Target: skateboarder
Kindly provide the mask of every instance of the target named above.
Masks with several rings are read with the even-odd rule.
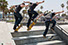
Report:
[[[19,26],[20,23],[23,17],[22,16],[19,12],[20,12],[20,11],[23,7],[27,7],[29,5],[26,5],[23,3],[19,5],[15,5],[13,6],[8,10],[10,10],[15,7],[16,7],[15,11],[14,11],[15,23],[13,29],[15,30],[17,26]],[[16,30],[15,32],[17,32]]]
[[[51,28],[53,31],[54,29],[55,24],[56,26],[56,22],[53,18],[55,15],[61,13],[65,11],[60,11],[62,12],[57,12],[51,13],[41,14],[37,19],[42,16],[45,16],[46,20],[45,18],[45,22],[46,28],[43,34],[43,37],[46,38],[46,35],[48,31],[50,23],[52,23],[53,24]]]
[[[32,19],[32,21],[37,17],[38,13],[35,11],[33,10],[37,7],[35,6],[39,6],[37,5],[40,4],[44,2],[44,0],[42,2],[38,2],[34,3],[28,1],[26,2],[24,0],[24,4],[25,3],[29,3],[30,5],[28,12],[30,18],[29,19],[27,24],[27,28],[29,28],[31,21]],[[34,17],[33,15],[34,13]]]

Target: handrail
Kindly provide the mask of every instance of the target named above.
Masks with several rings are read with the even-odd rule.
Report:
[[[68,32],[67,32],[57,24],[57,26],[62,30],[60,31],[64,31],[67,35],[68,33]]]

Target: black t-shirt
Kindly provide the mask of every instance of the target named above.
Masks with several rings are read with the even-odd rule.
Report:
[[[54,17],[55,13],[49,13],[51,14],[46,13],[45,15],[44,13],[44,16],[48,15],[49,16],[52,18]]]
[[[46,20],[48,20],[52,19],[55,15],[55,13],[48,13],[50,14],[47,13],[45,14],[44,15]]]
[[[18,12],[23,8],[19,6],[21,5],[16,5],[16,7],[15,11]]]
[[[29,9],[30,10],[34,10],[37,5],[36,3],[31,3],[31,5]]]
[[[55,12],[54,14],[53,12],[51,17],[53,18],[55,16]]]

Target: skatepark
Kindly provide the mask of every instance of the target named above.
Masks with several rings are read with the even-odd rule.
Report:
[[[42,26],[41,24],[40,26],[37,25],[37,26],[35,26],[29,31],[26,30],[27,29],[25,25],[21,27],[21,28],[18,33],[15,33],[13,32],[13,28],[12,28],[13,27],[13,23],[8,23],[4,21],[0,21],[0,34],[1,36],[0,36],[0,41],[2,45],[2,43],[6,45],[22,45],[23,44],[23,45],[67,45],[67,42],[68,42],[67,38],[68,39],[68,32],[67,32],[67,27],[68,27],[68,25],[66,24],[65,25],[59,25],[59,26],[56,25],[55,30],[53,31],[49,30],[47,36],[51,37],[50,36],[54,36],[51,40],[48,40],[48,38],[43,38],[42,34],[43,34],[45,27],[44,25]],[[61,26],[59,27],[59,26]],[[60,27],[62,27],[60,28]],[[63,28],[61,29],[61,28]],[[62,30],[62,29],[64,29]],[[64,31],[64,30],[66,30]],[[54,32],[54,31],[56,31]],[[57,29],[56,28],[57,28]],[[66,32],[65,31],[66,31]],[[55,36],[54,36],[55,35]]]
[[[0,45],[68,45],[68,1],[66,0],[0,0]]]

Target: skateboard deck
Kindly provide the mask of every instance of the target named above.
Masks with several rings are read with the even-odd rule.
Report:
[[[57,35],[53,35],[51,36],[45,36],[47,37],[42,36],[46,39],[51,40]]]
[[[54,31],[55,30],[50,28],[53,33],[57,33]]]
[[[23,24],[19,24],[21,25],[19,26],[14,30],[17,31],[21,28]]]
[[[27,31],[31,30],[31,28],[35,25],[37,21],[41,16],[40,16],[36,18],[32,23],[27,30]]]
[[[28,29],[27,28],[28,31],[32,29],[32,27],[36,24],[37,20],[33,21],[35,22],[32,22]]]

